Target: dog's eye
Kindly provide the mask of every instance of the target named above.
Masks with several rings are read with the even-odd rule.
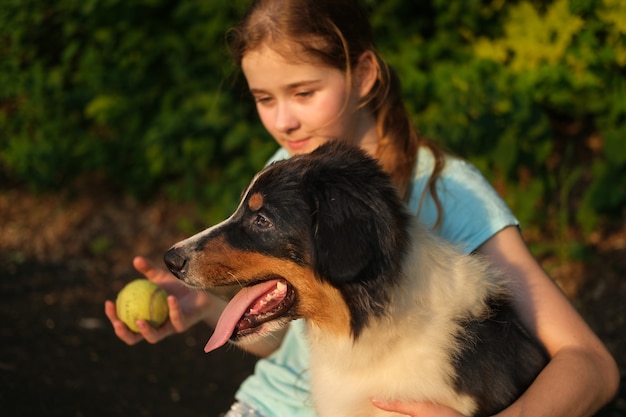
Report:
[[[254,221],[254,225],[258,226],[258,227],[266,229],[272,226],[272,224],[267,218],[260,214],[257,214],[255,219]]]

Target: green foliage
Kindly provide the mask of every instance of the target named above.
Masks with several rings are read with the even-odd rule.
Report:
[[[376,11],[375,28],[384,35],[379,47],[401,74],[409,107],[421,131],[457,154],[474,162],[499,189],[525,226],[534,225],[553,235],[565,257],[573,253],[565,247],[573,228],[590,233],[605,216],[621,216],[626,200],[626,82],[624,78],[626,63],[626,4],[621,0],[487,1],[472,0],[464,2],[432,1],[426,9],[422,2],[388,1]]]
[[[245,183],[276,147],[255,121],[256,116],[236,81],[225,45],[224,34],[242,12],[242,4],[235,2],[152,0],[126,2],[115,0],[60,0],[55,2],[8,0],[0,6],[0,125],[2,130],[0,167],[9,177],[22,181],[37,190],[72,188],[80,178],[103,178],[124,191],[144,197],[164,189],[174,199],[194,199],[209,204],[212,217],[222,217],[232,207]]]
[[[99,0],[75,1],[5,0],[0,7],[0,174],[13,182],[18,181],[38,190],[70,189],[90,179],[103,179],[124,191],[143,197],[162,191],[173,199],[201,201],[208,207],[210,222],[227,215],[248,180],[277,146],[262,129],[240,78],[231,65],[223,36],[244,11],[247,1],[181,0]],[[554,234],[556,241],[567,242],[573,227],[590,233],[605,216],[620,216],[626,201],[626,3],[621,0],[481,0],[451,1],[364,0],[370,8],[379,48],[401,76],[408,108],[421,131],[455,153],[474,162],[498,188],[525,226],[536,225]]]

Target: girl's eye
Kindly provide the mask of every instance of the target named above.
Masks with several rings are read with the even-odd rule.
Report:
[[[297,96],[303,98],[307,98],[313,95],[313,91],[301,91],[296,94]]]
[[[258,104],[267,104],[271,102],[271,97],[262,96],[260,97],[254,97],[255,102]]]
[[[254,220],[254,225],[261,228],[265,229],[269,228],[273,225],[272,224],[267,218],[260,214],[257,214],[255,219]]]

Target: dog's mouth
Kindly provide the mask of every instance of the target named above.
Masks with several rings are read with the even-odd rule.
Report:
[[[221,314],[213,334],[204,349],[207,353],[224,345],[229,339],[236,340],[258,333],[264,324],[284,316],[294,304],[296,299],[296,293],[292,286],[284,279],[272,279],[245,287],[236,294]]]

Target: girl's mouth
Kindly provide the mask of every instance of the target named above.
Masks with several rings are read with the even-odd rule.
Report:
[[[296,140],[287,140],[286,142],[288,149],[296,151],[301,150],[307,146],[310,142],[312,138],[308,137],[307,138]]]

